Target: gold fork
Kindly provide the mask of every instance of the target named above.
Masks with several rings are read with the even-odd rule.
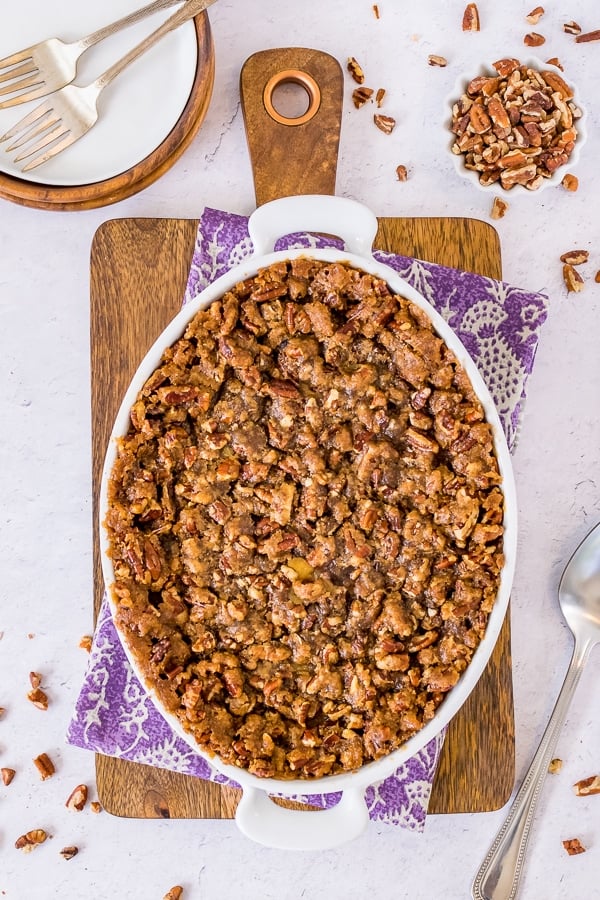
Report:
[[[152,3],[74,42],[65,42],[57,38],[50,38],[6,57],[0,60],[0,110],[44,96],[68,84],[75,78],[78,60],[86,50],[122,29],[138,22],[157,11],[170,7],[182,0],[156,0]]]
[[[167,34],[211,5],[216,0],[186,0],[183,7],[169,18],[164,23],[90,84],[83,86],[69,84],[57,91],[0,137],[0,143],[12,140],[5,152],[20,151],[13,161],[30,160],[20,169],[24,172],[43,164],[74,143],[89,131],[98,119],[97,100],[104,88],[130,64],[149,49]]]

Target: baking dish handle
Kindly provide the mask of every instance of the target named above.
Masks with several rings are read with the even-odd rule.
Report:
[[[260,206],[250,217],[248,227],[255,255],[263,255],[272,251],[277,240],[286,235],[304,231],[317,232],[342,238],[348,251],[367,258],[372,257],[372,247],[378,227],[377,217],[367,207],[351,199],[326,195],[299,195],[274,200]]]
[[[369,821],[369,815],[364,796],[364,789],[345,789],[338,804],[330,809],[314,811],[285,808],[275,804],[265,791],[250,787],[245,787],[236,812],[236,822],[242,833],[256,842],[272,848],[290,850],[322,850],[335,847],[357,838],[365,829]]]

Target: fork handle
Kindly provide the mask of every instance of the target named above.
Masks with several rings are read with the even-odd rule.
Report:
[[[592,645],[592,640],[580,643],[576,640],[572,658],[550,719],[533,760],[506,818],[488,852],[473,882],[472,893],[473,900],[514,900],[518,890],[530,830],[542,786],[573,696]]]
[[[106,38],[131,25],[135,24],[140,21],[156,12],[174,5],[182,0],[155,0],[153,2],[136,11],[121,18],[116,21],[97,30],[76,42],[79,47],[86,49],[93,46]]]
[[[115,63],[93,82],[95,88],[100,91],[106,86],[129,65],[170,32],[200,13],[216,0],[186,0],[183,7],[166,20],[163,24],[137,45],[123,57]]]

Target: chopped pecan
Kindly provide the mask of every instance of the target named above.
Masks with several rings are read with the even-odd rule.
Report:
[[[364,72],[362,68],[354,57],[349,57],[347,63],[347,67],[352,77],[358,84],[362,85],[365,79]]]
[[[570,173],[566,173],[561,182],[562,186],[567,190],[571,192],[576,192],[579,186],[579,181],[577,177]]]
[[[31,671],[29,674],[29,679],[31,686],[34,690],[40,687],[42,682],[42,677],[39,673]]]
[[[396,174],[399,181],[403,182],[407,181],[408,177],[407,167],[401,164],[396,167]]]
[[[373,89],[363,86],[355,89],[352,93],[352,98],[354,106],[358,109],[367,103],[371,98],[373,94]]]
[[[600,793],[600,775],[595,775],[579,781],[573,786],[577,796],[588,796]]]
[[[3,784],[6,786],[10,785],[16,773],[14,769],[4,767],[0,769],[0,772]]]
[[[562,759],[558,758],[553,758],[550,763],[547,771],[551,774],[556,774],[560,772],[562,768],[563,764]]]
[[[93,813],[97,814],[101,813],[103,808],[102,808],[101,804],[97,801],[92,801],[90,804],[90,808]]]
[[[582,30],[580,26],[577,22],[571,20],[571,21],[567,22],[563,24],[563,31],[569,34],[580,35]]]
[[[42,710],[48,710],[48,697],[46,694],[41,688],[37,688],[28,692],[27,697],[33,705]]]
[[[86,784],[78,784],[73,790],[69,796],[65,804],[66,808],[70,810],[79,812],[83,810],[86,804],[88,795],[88,790]]]
[[[82,636],[79,642],[79,647],[89,653],[91,652],[93,641],[92,636],[88,635],[84,635],[86,636]]]
[[[478,32],[480,29],[480,20],[478,8],[476,3],[472,2],[467,4],[463,14],[462,25],[462,31],[469,31]]]
[[[45,842],[48,836],[45,830],[37,828],[39,829],[34,829],[20,836],[15,842],[15,848],[23,850],[23,852],[31,852],[37,846]]]
[[[588,261],[589,257],[589,252],[586,250],[575,249],[566,252],[560,256],[561,262],[574,266],[582,264]]]
[[[491,214],[490,212],[491,218],[496,220],[504,217],[505,214],[508,208],[508,203],[504,200],[499,197],[495,197],[492,205]]]
[[[382,104],[386,91],[382,88],[378,88],[376,94],[375,101],[378,108],[380,108]]]
[[[183,893],[183,886],[176,885],[169,889],[169,891],[164,895],[163,900],[181,900]]]
[[[564,71],[564,69],[558,57],[553,57],[546,60],[547,64],[556,66],[558,68],[562,71]]]
[[[575,41],[578,43],[584,43],[593,41],[600,40],[600,29],[589,32],[580,34],[575,37]]]
[[[52,777],[55,773],[55,767],[48,754],[42,753],[32,760],[38,770],[41,780],[44,781]]]
[[[599,269],[596,273],[595,277],[594,279],[596,283],[600,283],[600,271]]]
[[[377,4],[373,4],[372,8],[375,16],[375,18],[379,19],[380,17],[380,12],[379,7]]]
[[[447,60],[444,56],[433,54],[428,55],[428,65],[435,67],[443,67],[447,66]]]
[[[564,264],[563,267],[563,279],[569,293],[574,292],[580,292],[584,286],[584,281],[582,277],[576,269],[572,265]]]
[[[59,852],[63,859],[68,860],[72,859],[73,857],[77,855],[79,851],[77,846],[72,845],[68,846],[62,848]]]
[[[544,44],[546,40],[544,36],[535,32],[531,32],[526,34],[524,38],[524,45],[531,47],[536,47],[540,46]]]
[[[520,65],[520,61],[515,58],[504,58],[491,64],[502,78],[510,76],[514,71],[518,69]]]
[[[537,5],[526,17],[526,21],[533,25],[537,24],[542,16],[543,16],[545,11],[543,7]]]
[[[396,120],[392,117],[381,114],[374,114],[374,122],[377,127],[386,134],[391,134],[396,124]]]
[[[576,855],[585,852],[586,848],[583,846],[578,838],[572,838],[574,839],[563,840],[562,842],[563,846],[569,855]]]

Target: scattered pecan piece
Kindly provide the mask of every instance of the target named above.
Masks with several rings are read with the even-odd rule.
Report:
[[[77,846],[68,846],[60,849],[60,854],[65,860],[69,860],[78,854],[79,850]]]
[[[478,8],[476,3],[472,2],[467,4],[463,14],[462,26],[462,30],[476,32],[480,31],[480,21]]]
[[[600,775],[595,775],[579,781],[574,786],[574,790],[577,796],[586,796],[600,794]]]
[[[79,643],[79,647],[89,653],[91,651],[93,640],[91,635],[85,635],[80,639]]]
[[[375,18],[379,19],[380,17],[380,12],[379,8],[377,4],[374,4],[372,7],[375,17]]]
[[[367,103],[373,95],[373,89],[363,86],[354,90],[352,94],[353,105],[358,109]]]
[[[556,774],[561,771],[563,764],[563,760],[559,758],[555,758],[551,760],[547,771],[551,774]]]
[[[7,786],[11,783],[16,773],[14,769],[2,767],[0,770],[1,777],[4,785]]]
[[[34,829],[17,838],[14,848],[23,850],[25,852],[30,852],[37,846],[45,842],[48,836],[45,830],[41,829]]]
[[[585,849],[577,837],[569,840],[563,840],[562,843],[565,849],[569,855],[576,855],[585,852],[586,847]]]
[[[401,164],[396,167],[396,171],[397,177],[399,181],[403,182],[407,181],[408,177],[408,172],[406,166]]]
[[[447,59],[440,55],[430,54],[428,57],[428,65],[436,67],[445,67],[447,64]]]
[[[354,57],[348,57],[347,67],[353,79],[359,84],[364,84],[364,72],[362,68]]]
[[[580,292],[584,286],[584,282],[582,277],[572,265],[564,264],[563,267],[563,279],[569,293],[574,292]]]
[[[98,801],[92,801],[90,804],[90,809],[94,814],[98,814],[103,811],[101,810],[103,809],[101,805]]]
[[[183,887],[178,885],[171,888],[164,896],[163,900],[181,900],[183,893]]]
[[[526,21],[533,25],[537,24],[540,19],[544,14],[545,11],[543,7],[537,5],[526,17]]]
[[[384,88],[379,88],[376,93],[376,97],[375,98],[377,107],[380,108],[382,104],[386,92]]]
[[[588,261],[589,257],[589,252],[585,250],[574,249],[566,252],[560,256],[560,261],[574,266],[582,264]]]
[[[564,68],[561,63],[558,57],[553,57],[546,60],[547,64],[556,66],[558,68],[562,71],[564,71]]]
[[[526,34],[524,38],[524,45],[531,47],[536,47],[540,46],[544,44],[546,39],[542,34],[531,32]]]
[[[563,31],[566,33],[576,35],[580,35],[582,30],[580,26],[576,21],[570,21],[563,24]]]
[[[29,673],[29,678],[31,686],[34,690],[40,687],[42,682],[42,678],[41,674],[33,671]]]
[[[48,710],[48,697],[44,691],[40,688],[37,688],[28,692],[27,697],[33,705],[42,710]]]
[[[380,114],[374,114],[374,122],[377,127],[386,134],[390,134],[393,130],[396,124],[396,120],[392,117]]]
[[[38,771],[42,781],[47,780],[53,776],[55,772],[55,767],[48,754],[42,753],[32,760]]]
[[[573,192],[577,191],[579,184],[579,180],[574,174],[566,173],[561,182],[561,183],[566,190]]]
[[[83,810],[87,801],[88,793],[88,787],[84,784],[78,784],[73,790],[69,796],[65,804],[66,808],[70,810],[79,812]]]
[[[582,34],[577,35],[575,39],[576,43],[582,43],[600,40],[600,29]]]
[[[4,707],[0,707],[0,717],[1,719],[5,712],[6,711]]]
[[[600,271],[599,269],[596,273],[595,277],[594,279],[596,283],[600,283]]]
[[[508,208],[508,203],[499,197],[495,197],[492,206],[491,212],[490,214],[492,219],[498,219],[503,218]]]

